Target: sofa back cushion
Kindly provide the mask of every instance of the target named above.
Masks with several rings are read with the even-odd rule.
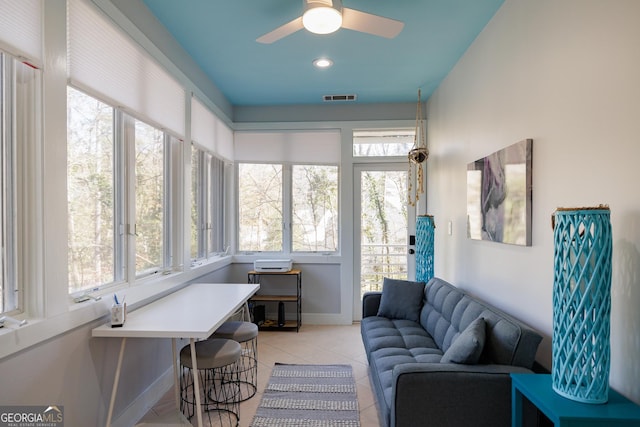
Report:
[[[484,318],[486,323],[486,334],[485,343],[479,363],[490,363],[505,364],[531,368],[535,359],[536,351],[542,337],[527,326],[503,312],[483,303],[443,280],[438,278],[432,278],[425,287],[425,301],[420,316],[420,322],[443,352],[447,351],[455,339],[476,319],[480,317]]]
[[[383,290],[377,316],[391,319],[410,320],[418,323],[422,307],[425,282],[411,281],[393,279],[385,277],[383,281]]]

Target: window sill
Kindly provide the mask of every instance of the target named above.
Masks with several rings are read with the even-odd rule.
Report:
[[[185,272],[176,272],[164,275],[156,275],[138,280],[134,285],[124,285],[111,288],[103,293],[95,293],[103,298],[99,300],[89,300],[76,304],[71,298],[68,312],[48,318],[25,318],[29,322],[23,326],[7,324],[0,330],[0,359],[4,358],[80,326],[96,321],[107,322],[108,314],[113,301],[112,296],[115,291],[120,296],[126,296],[128,310],[132,311],[179,289],[187,285],[190,281],[231,264],[232,260],[231,256],[212,259]]]
[[[238,263],[252,263],[256,260],[261,259],[292,259],[294,264],[336,264],[342,262],[342,256],[338,253],[332,254],[316,253],[297,253],[293,254],[275,253],[255,253],[253,254],[238,254],[233,256],[233,262]]]

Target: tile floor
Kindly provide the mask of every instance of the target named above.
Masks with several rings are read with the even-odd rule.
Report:
[[[270,376],[271,370],[275,363],[323,364],[348,364],[352,366],[357,386],[357,390],[361,427],[379,427],[378,416],[368,376],[368,366],[360,334],[360,324],[347,326],[333,326],[303,325],[298,333],[287,331],[260,331],[258,341],[258,391],[255,396],[240,405],[240,427],[249,426],[261,399],[262,393]],[[173,412],[175,407],[172,389],[150,410],[140,422],[152,426],[155,420],[166,416],[167,412]]]

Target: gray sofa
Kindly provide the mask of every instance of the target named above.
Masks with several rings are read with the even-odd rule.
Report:
[[[370,377],[377,402],[381,425],[388,427],[406,427],[410,426],[447,427],[457,426],[496,427],[511,425],[511,386],[510,373],[528,373],[532,367],[541,336],[519,321],[469,295],[441,279],[433,278],[426,284],[385,279],[382,292],[369,292],[364,295],[361,333],[369,364]]]

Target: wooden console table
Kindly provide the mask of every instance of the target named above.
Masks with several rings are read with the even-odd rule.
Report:
[[[291,303],[295,304],[296,310],[296,320],[285,321],[283,326],[280,326],[275,322],[271,320],[269,324],[260,326],[261,329],[270,329],[274,330],[283,329],[294,330],[299,331],[301,324],[301,296],[302,274],[301,270],[295,269],[285,272],[260,272],[253,270],[248,272],[248,282],[252,284],[260,284],[260,276],[280,276],[295,277],[295,293],[274,295],[263,295],[255,294],[250,300],[254,302],[276,302]]]

